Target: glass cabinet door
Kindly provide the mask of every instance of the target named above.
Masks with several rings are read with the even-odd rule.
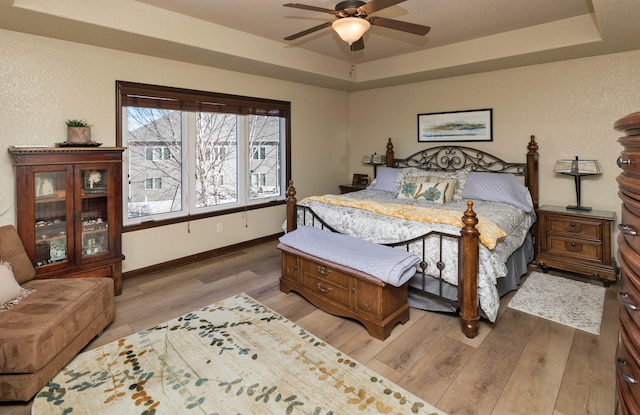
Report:
[[[110,252],[108,225],[109,227],[108,208],[108,203],[109,169],[105,167],[99,167],[93,166],[96,168],[80,168],[81,188],[80,209],[81,229],[80,234],[81,238],[81,253],[80,257],[83,259],[105,254]]]
[[[34,267],[40,267],[60,262],[67,261],[67,193],[66,184],[67,170],[59,171],[42,171],[34,173],[35,217],[35,244]]]

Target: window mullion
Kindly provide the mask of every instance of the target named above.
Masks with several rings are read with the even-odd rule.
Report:
[[[194,214],[196,203],[196,193],[195,188],[197,180],[196,173],[196,143],[197,139],[196,128],[196,113],[183,111],[182,114],[183,119],[182,128],[183,140],[182,138],[183,151],[185,154],[183,165],[183,178],[184,182],[182,187],[184,193],[183,198],[188,201],[187,205],[185,210],[187,214]]]
[[[249,194],[251,182],[250,159],[253,155],[250,155],[249,134],[249,118],[245,115],[239,115],[238,119],[238,189],[239,201],[241,205],[247,205],[249,198]]]

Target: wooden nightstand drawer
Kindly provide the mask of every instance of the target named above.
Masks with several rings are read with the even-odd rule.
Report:
[[[549,253],[592,261],[597,261],[601,262],[603,260],[602,243],[599,241],[584,240],[552,235],[547,235],[547,248]]]
[[[568,218],[560,216],[556,216],[550,215],[547,224],[547,233],[555,233],[563,235],[569,235],[582,238],[591,238],[599,241],[602,240],[603,234],[603,223],[600,221],[578,220],[574,218]]]
[[[585,211],[569,210],[563,207],[546,205],[538,208],[538,236],[536,240],[536,262],[543,267],[556,268],[595,277],[601,279],[606,283],[617,280],[617,267],[612,255],[612,227],[616,216],[614,212],[602,211]]]

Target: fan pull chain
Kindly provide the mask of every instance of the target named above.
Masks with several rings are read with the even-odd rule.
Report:
[[[356,68],[354,63],[353,62],[353,51],[351,48],[350,52],[350,56],[351,66],[349,73],[349,78],[352,78]]]

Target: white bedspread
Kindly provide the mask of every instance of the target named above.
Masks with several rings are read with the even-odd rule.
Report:
[[[535,220],[535,214],[525,212],[508,204],[493,202],[474,201],[473,209],[479,215],[486,217],[507,233],[506,237],[500,240],[492,251],[480,244],[479,278],[478,283],[480,304],[489,321],[495,321],[499,306],[499,297],[496,287],[496,281],[507,274],[506,260],[523,242],[529,229]],[[409,221],[397,218],[392,218],[355,208],[335,206],[316,201],[298,202],[309,207],[321,218],[338,232],[379,244],[385,244],[409,240],[431,231],[435,231],[459,235],[462,221],[459,227],[448,225]],[[466,209],[466,201],[441,205],[429,202],[406,199],[399,199],[387,192],[371,190],[365,190],[347,194],[351,197],[370,198],[377,200],[386,200],[394,203],[423,204],[427,203],[433,208],[454,210],[460,212],[460,218]],[[458,272],[457,267],[457,241],[444,239],[443,261],[446,265],[442,272],[443,279],[453,285],[457,285]],[[438,242],[433,238],[425,251],[425,259],[428,265],[427,273],[437,275],[436,262],[440,260]],[[416,255],[422,258],[422,247],[416,246],[411,248]],[[298,217],[298,226],[310,225]],[[320,227],[319,222],[314,225]]]

